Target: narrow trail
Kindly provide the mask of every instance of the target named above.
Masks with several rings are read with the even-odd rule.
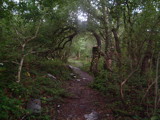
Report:
[[[107,109],[106,103],[104,97],[98,92],[92,89],[87,85],[93,81],[93,77],[78,68],[71,66],[70,66],[74,73],[78,75],[79,77],[72,80],[67,83],[66,87],[67,91],[71,94],[71,97],[65,98],[63,104],[61,104],[58,111],[58,115],[57,120],[114,120],[113,116],[112,118],[112,114],[111,110]]]

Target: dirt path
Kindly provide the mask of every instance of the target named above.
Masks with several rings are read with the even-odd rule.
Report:
[[[87,85],[93,81],[93,77],[88,74],[85,72],[84,72],[78,68],[71,66],[70,66],[71,68],[74,72],[75,73],[79,75],[79,78],[76,78],[70,81],[66,86],[66,88],[68,91],[72,96],[68,98],[65,98],[64,103],[60,105],[59,106],[58,115],[58,119],[56,120],[114,120],[112,116],[112,114],[111,110],[108,110],[106,104],[104,97],[98,92],[90,88],[90,87]]]

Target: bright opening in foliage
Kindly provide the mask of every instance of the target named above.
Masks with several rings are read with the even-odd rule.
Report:
[[[78,15],[78,20],[79,20],[83,22],[83,21],[87,21],[88,19],[88,18],[87,14],[80,10],[78,10],[77,17]]]

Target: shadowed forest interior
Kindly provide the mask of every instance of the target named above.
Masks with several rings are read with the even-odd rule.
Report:
[[[5,120],[160,120],[160,84],[159,80],[160,74],[159,68],[160,60],[160,0],[1,0],[0,3],[0,119]],[[72,104],[74,109],[72,110]]]

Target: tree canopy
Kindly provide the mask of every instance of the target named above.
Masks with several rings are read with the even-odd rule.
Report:
[[[90,66],[90,70],[96,78],[103,79],[100,84],[95,82],[95,87],[97,88],[96,84],[107,86],[108,81],[102,81],[105,79],[111,79],[111,85],[119,85],[119,98],[124,102],[132,98],[126,97],[127,93],[132,89],[137,90],[136,86],[142,88],[141,94],[141,98],[136,98],[140,101],[145,103],[138,106],[144,106],[143,110],[148,106],[150,113],[146,113],[144,116],[151,117],[158,113],[160,97],[159,92],[159,83],[158,81],[159,77],[160,31],[160,0],[1,0],[0,3],[0,74],[2,90],[0,88],[0,96],[5,91],[4,84],[8,81],[19,84],[24,84],[24,80],[27,81],[25,74],[33,73],[28,69],[33,63],[37,67],[36,61],[38,61],[41,65],[43,60],[60,60],[67,63],[68,59],[79,60],[86,60]],[[34,74],[30,76],[33,80],[35,76]],[[3,119],[9,119],[5,115]],[[151,98],[147,97],[150,95],[154,97]],[[135,95],[139,94],[136,90]],[[5,98],[10,97],[7,94]],[[137,83],[138,84],[134,85],[136,81]],[[108,76],[106,78],[102,76]],[[132,83],[132,78],[133,80],[133,86]]]

